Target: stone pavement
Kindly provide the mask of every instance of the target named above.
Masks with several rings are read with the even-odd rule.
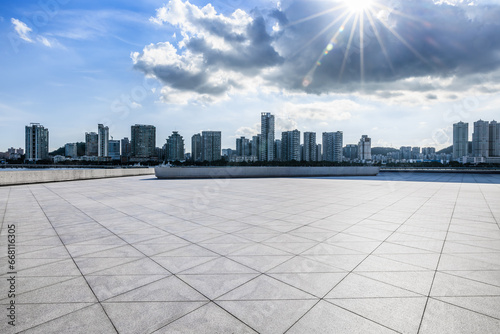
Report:
[[[380,173],[376,178],[297,178],[209,180],[160,180],[147,176],[0,187],[0,273],[1,333],[372,333],[500,333],[500,175]],[[15,236],[15,264],[9,269],[8,234]],[[15,327],[8,325],[11,300],[15,302]],[[16,297],[8,297],[13,288]]]

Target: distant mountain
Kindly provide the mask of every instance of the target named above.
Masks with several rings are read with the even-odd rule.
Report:
[[[83,142],[77,142],[77,154],[78,156],[82,156],[85,155],[85,143]],[[51,152],[49,152],[49,155],[53,156],[57,155],[61,155],[64,156],[65,154],[65,146],[63,146]]]
[[[439,154],[443,154],[441,153],[448,154],[453,154],[453,145],[450,146],[435,153]]]
[[[64,156],[65,154],[65,146],[61,147],[51,152],[49,152],[49,155],[53,156],[60,155]]]
[[[374,155],[387,155],[387,153],[392,152],[396,152],[400,150],[398,149],[386,147],[373,147],[371,150],[371,154]]]

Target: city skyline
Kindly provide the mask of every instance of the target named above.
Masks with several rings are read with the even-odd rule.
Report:
[[[500,49],[500,42],[495,33],[499,30],[500,5],[492,1],[373,1],[363,18],[366,29],[362,42],[359,27],[354,25],[356,15],[345,1],[217,1],[121,2],[101,1],[96,3],[55,0],[49,3],[44,1],[4,2],[0,5],[1,56],[0,107],[0,150],[23,146],[25,125],[37,121],[51,130],[50,151],[70,142],[81,141],[73,134],[95,131],[95,124],[105,124],[115,139],[127,137],[130,124],[154,124],[158,127],[157,140],[163,143],[173,130],[187,135],[205,130],[219,130],[225,133],[221,147],[234,147],[234,139],[259,133],[260,122],[254,114],[268,111],[276,116],[276,139],[283,131],[326,132],[342,129],[345,135],[344,144],[356,144],[361,134],[369,134],[373,141],[372,146],[400,147],[406,145],[442,148],[452,145],[453,124],[459,121],[471,123],[481,118],[493,120],[498,112],[499,60],[495,55]],[[190,151],[190,141],[186,141],[186,149]]]
[[[358,144],[344,143],[343,138],[343,131],[329,132],[322,132],[322,142],[319,142],[316,148],[309,148],[306,143],[310,142],[313,147],[316,140],[316,132],[303,132],[304,137],[301,141],[301,133],[298,129],[281,132],[281,139],[276,138],[271,145],[274,156],[272,160],[268,160],[267,155],[262,156],[260,153],[265,146],[261,139],[264,132],[274,133],[274,116],[270,113],[261,113],[261,131],[250,138],[243,136],[237,138],[231,147],[222,147],[222,131],[200,131],[207,134],[217,133],[218,150],[232,150],[238,156],[255,156],[256,160],[264,161],[281,160],[281,156],[295,155],[294,161],[298,156],[305,157],[305,161],[314,160],[314,156],[326,154],[322,159],[329,161],[337,161],[342,155],[347,156],[343,150],[348,149],[352,146],[361,146],[364,139],[368,140],[370,149],[372,147],[372,139],[367,135],[362,135]],[[141,158],[156,156],[156,150],[162,149],[167,157],[175,153],[166,153],[172,150],[178,150],[195,155],[192,149],[188,150],[182,136],[178,131],[173,131],[163,144],[156,144],[156,134],[157,130],[155,125],[136,124],[131,126],[130,138],[138,137],[136,150],[127,137],[117,140],[109,139],[110,135],[108,127],[98,123],[98,132],[85,133],[85,156],[107,157],[120,158],[120,151],[123,156],[133,156]],[[472,131],[469,135],[469,123],[461,121],[453,124],[453,133],[452,156],[453,160],[457,160],[466,156],[475,157],[500,157],[500,124],[494,120],[488,121],[480,119],[473,123]],[[49,141],[48,137],[49,129],[38,123],[32,123],[25,127],[25,146],[18,149],[28,151],[34,146],[28,138],[29,134],[28,129],[39,127],[46,131],[45,145],[48,152]],[[436,152],[436,147],[404,146],[398,147],[389,147],[396,150],[408,150],[407,155],[414,156],[413,149],[431,149]],[[61,148],[76,152],[76,142],[66,143]],[[191,148],[194,144],[195,136],[199,136],[200,143],[195,144],[202,145],[202,135],[197,133],[192,135],[191,142]],[[118,147],[118,152],[113,146],[113,154],[102,153],[107,151],[109,146],[108,142]],[[293,153],[287,151],[293,146],[293,150],[298,150],[298,145],[306,149]],[[371,160],[371,152],[366,156],[361,152],[362,160]],[[11,147],[7,150],[17,155],[15,147]],[[200,156],[194,159],[200,162],[203,154],[199,151]],[[174,137],[177,144],[168,144]],[[135,153],[137,149],[148,150],[140,153]],[[474,145],[482,145],[481,151]],[[295,139],[288,139],[293,133]],[[403,159],[411,159],[405,157],[403,152]],[[316,153],[311,154],[310,149]],[[181,157],[180,153],[174,154]],[[245,150],[246,154],[240,154]],[[287,143],[292,140],[293,144]],[[272,120],[270,125],[268,119]],[[213,161],[214,157],[208,160]],[[241,141],[246,140],[246,144]]]

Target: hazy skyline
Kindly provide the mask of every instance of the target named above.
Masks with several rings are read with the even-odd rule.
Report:
[[[320,132],[344,131],[344,144],[355,144],[364,133],[373,139],[372,146],[431,146],[439,149],[452,144],[452,124],[459,121],[471,123],[478,120],[498,120],[500,77],[500,5],[490,0],[350,1],[318,0],[298,1],[244,0],[208,1],[103,1],[39,0],[33,1],[5,1],[0,4],[1,57],[0,106],[0,152],[11,146],[24,148],[24,127],[32,122],[42,123],[50,132],[50,151],[70,142],[84,141],[84,132],[96,132],[98,123],[106,124],[115,140],[130,136],[130,126],[137,123],[155,125],[157,129],[157,146],[161,147],[172,131],[177,130],[183,136],[189,152],[191,136],[204,130],[222,131],[222,148],[235,148],[235,139],[242,136],[250,137],[260,132],[260,112],[272,112],[276,117],[276,139],[282,131],[293,130]],[[356,2],[365,9],[346,6]]]

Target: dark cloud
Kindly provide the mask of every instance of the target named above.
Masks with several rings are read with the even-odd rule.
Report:
[[[427,94],[426,97],[428,100],[437,100],[438,98],[438,96],[434,94]]]
[[[373,27],[365,14],[362,44],[360,37],[360,27],[351,19],[336,38],[333,49],[325,56],[321,56],[331,39],[340,29],[345,9],[331,10],[342,2],[313,0],[283,0],[280,9],[256,9],[248,13],[239,12],[239,23],[233,16],[208,15],[195,6],[179,0],[171,0],[160,21],[177,26],[181,30],[184,41],[170,57],[178,60],[163,64],[145,56],[146,49],[135,57],[135,68],[156,77],[172,89],[210,95],[220,95],[240,86],[234,78],[235,74],[248,79],[259,77],[268,85],[293,91],[303,91],[313,94],[360,91],[362,75],[364,92],[389,97],[399,90],[428,93],[427,99],[438,99],[432,92],[437,89],[453,92],[466,90],[473,84],[486,92],[492,80],[480,75],[491,73],[500,67],[500,5],[460,5],[436,4],[431,0],[377,0],[388,7],[373,7]],[[181,19],[169,15],[168,10],[185,16]],[[226,47],[216,46],[214,40],[221,40]],[[481,78],[479,83],[469,82],[469,78]],[[441,82],[448,77],[450,82],[446,87]],[[309,79],[309,85],[303,86],[304,77]],[[364,54],[364,65],[359,61]],[[427,80],[412,80],[416,78],[427,78]]]
[[[206,66],[218,69],[227,69],[236,71],[250,75],[257,75],[261,69],[278,65],[285,61],[277,52],[271,44],[272,40],[271,36],[267,33],[264,19],[258,16],[252,23],[247,26],[246,33],[240,40],[231,40],[231,44],[234,48],[230,50],[223,50],[212,48],[210,44],[203,38],[192,38],[186,45],[186,49],[194,53],[202,55]]]
[[[328,55],[321,59],[321,65],[314,73],[312,83],[305,90],[312,93],[320,93],[336,91],[347,91],[359,86],[362,70],[360,63],[361,50],[364,52],[364,82],[386,84],[408,78],[430,76],[436,78],[459,77],[477,73],[486,73],[497,69],[500,64],[500,5],[480,6],[465,6],[437,5],[429,0],[408,0],[399,2],[392,1],[385,23],[395,31],[398,36],[394,35],[380,20],[376,20],[374,29],[366,19],[364,25],[364,44],[360,40],[359,27],[353,27],[352,20],[345,27],[344,32],[339,35],[335,47]],[[311,43],[309,43],[316,35],[342,14],[342,9],[298,24],[288,26],[278,44],[282,45],[308,45],[300,54],[290,57],[284,56],[287,60],[283,71],[273,78],[280,81],[292,89],[302,89],[300,77],[305,77],[312,68],[333,35],[339,30],[342,20],[328,29]],[[311,1],[284,1],[288,6],[282,12],[285,16],[298,18],[298,13],[307,7],[311,7]],[[424,91],[436,89],[431,82],[425,86],[410,87],[415,90]],[[387,51],[387,60],[374,31],[379,31],[381,41]],[[341,69],[346,51],[348,53],[343,74]],[[354,29],[352,44],[348,50],[351,29]],[[293,54],[290,49],[285,46],[284,49]]]

